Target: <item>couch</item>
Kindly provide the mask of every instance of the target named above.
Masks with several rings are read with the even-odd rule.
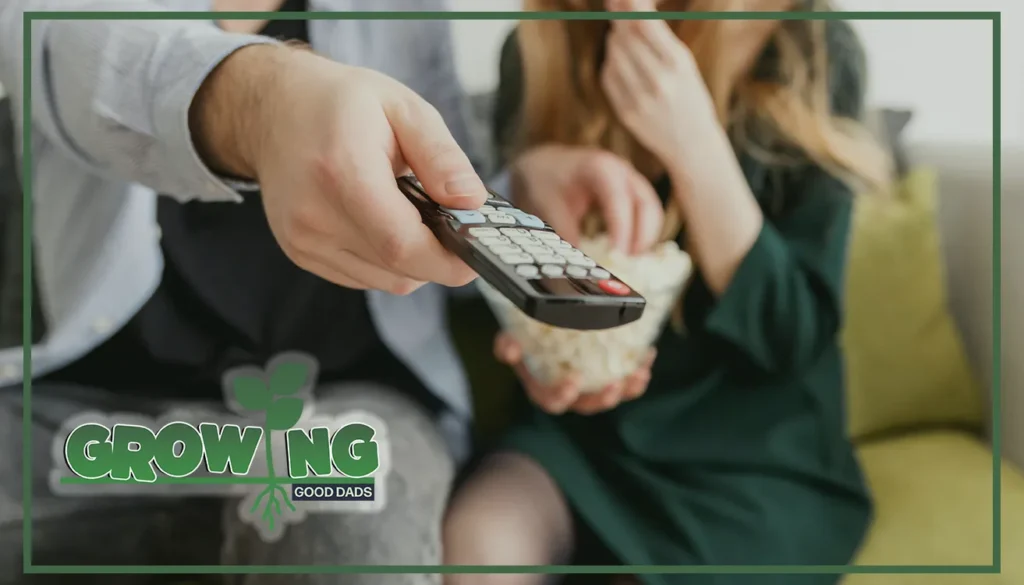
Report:
[[[993,458],[989,443],[994,422],[989,419],[985,432],[977,435],[965,430],[930,430],[859,443],[859,455],[876,498],[877,516],[857,563],[879,565],[975,565],[992,563],[992,478]],[[1017,254],[1024,246],[1024,235],[1012,228],[1012,218],[1024,216],[1024,149],[1007,149],[1002,159],[1001,232],[1002,267],[1001,306],[1001,419],[999,423],[1003,458],[1001,473],[1001,575],[968,575],[857,575],[847,578],[848,584],[1024,584],[1024,427],[1024,365],[1012,358],[1024,354],[1024,265]],[[910,147],[911,159],[936,171],[939,179],[939,221],[950,307],[982,389],[993,387],[992,284],[993,205],[991,147],[927,144]],[[988,406],[992,395],[986,392]]]
[[[1024,265],[1017,252],[1024,248],[1024,235],[1009,222],[1024,215],[1024,148],[1004,152],[1002,174],[1002,272],[1002,417],[999,424],[1002,448],[1001,475],[1001,575],[902,573],[899,566],[930,565],[991,565],[993,561],[993,454],[991,446],[992,420],[982,427],[941,426],[884,434],[856,441],[858,453],[876,502],[876,518],[855,564],[893,566],[893,574],[853,574],[843,578],[844,585],[1024,585],[1024,365],[1011,357],[1024,355]],[[938,218],[949,305],[981,388],[991,389],[993,374],[992,306],[992,154],[989,146],[925,144],[908,146],[906,155],[914,166],[925,166],[936,172],[939,192]],[[500,433],[510,413],[523,402],[510,371],[494,362],[488,352],[498,327],[481,301],[462,298],[454,308],[460,318],[452,326],[474,387],[479,435],[484,445]],[[487,97],[481,96],[476,102],[478,119],[486,119]],[[478,139],[486,140],[486,129],[478,128]]]

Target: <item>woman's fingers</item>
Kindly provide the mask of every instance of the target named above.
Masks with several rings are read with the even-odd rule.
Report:
[[[646,390],[651,378],[651,368],[656,357],[656,350],[652,348],[639,368],[624,381],[623,400],[633,400],[643,395]]]
[[[552,198],[552,201],[547,202],[543,219],[566,241],[575,246],[579,246],[580,236],[580,214],[571,209],[564,198]]]
[[[664,207],[651,183],[642,175],[634,170],[631,177],[631,193],[634,203],[634,223],[632,243],[632,253],[638,254],[646,251],[656,244],[661,233],[664,220]]]
[[[586,415],[590,415],[609,410],[618,405],[622,397],[624,386],[622,381],[609,384],[598,392],[586,394],[580,397],[573,403],[572,410],[580,414]]]
[[[661,68],[678,62],[680,54],[680,49],[684,46],[682,42],[666,21],[662,20],[630,20],[626,29],[630,35],[650,56]]]
[[[574,372],[566,376],[561,382],[554,384],[544,384],[534,378],[523,362],[522,348],[509,333],[501,333],[495,338],[494,353],[498,360],[510,366],[521,381],[530,400],[543,410],[551,414],[561,414],[569,410],[586,415],[594,414],[612,409],[622,402],[636,399],[644,393],[651,378],[651,368],[656,356],[656,350],[652,348],[634,373],[620,381],[608,385],[598,392],[581,395],[581,380],[579,374]]]
[[[630,199],[630,174],[633,170],[629,163],[612,154],[601,154],[590,159],[585,175],[586,186],[601,212],[611,240],[615,247],[625,252],[629,250],[632,238],[633,220],[633,205]]]
[[[622,399],[625,401],[635,400],[644,394],[650,381],[651,375],[649,371],[636,371],[624,380],[624,387],[622,395]]]
[[[579,378],[577,374],[570,374],[561,382],[557,384],[544,384],[535,379],[523,362],[523,356],[522,349],[518,342],[508,333],[501,333],[495,338],[494,351],[495,357],[501,362],[511,367],[522,383],[530,400],[543,410],[552,414],[561,414],[576,400],[579,394]]]
[[[601,72],[601,85],[613,108],[621,115],[631,109],[633,102],[631,91],[618,63],[619,59],[614,51],[609,51],[608,55]]]
[[[579,395],[579,382],[578,375],[572,374],[560,383],[553,386],[544,385],[536,382],[525,384],[527,393],[531,400],[543,410],[551,414],[562,414],[574,403]]]
[[[623,83],[633,92],[647,92],[656,88],[660,77],[664,68],[658,55],[650,48],[649,44],[629,33],[627,28],[614,27],[612,31],[608,36],[607,49],[606,67],[617,67]]]
[[[541,409],[552,414],[558,414],[565,409],[560,405],[571,403],[572,398],[569,391],[559,387],[546,386],[535,379],[521,360],[509,364],[523,385],[529,399]]]
[[[621,66],[628,67],[631,71],[628,82],[638,84],[635,89],[643,91],[655,91],[666,73],[666,64],[659,51],[654,48],[651,41],[636,32],[635,25],[643,21],[618,21],[608,39],[608,54],[614,53],[622,62]]]
[[[495,338],[494,349],[493,349],[495,357],[501,362],[507,365],[512,366],[518,365],[522,359],[522,349],[518,342],[508,333],[502,332]]]
[[[642,20],[616,20],[613,27],[637,41],[637,50],[641,49],[645,50],[653,60],[665,64],[672,63],[676,57],[681,42],[666,21],[659,19]],[[657,10],[654,0],[608,0],[607,7],[609,11],[626,12],[652,12]]]
[[[657,349],[652,347],[647,352],[644,359],[641,363],[640,370],[645,370],[649,372],[657,358]]]
[[[585,394],[576,399],[570,408],[579,414],[590,415],[609,410],[624,402],[638,398],[645,392],[651,377],[651,368],[656,357],[656,350],[652,348],[645,357],[635,372],[621,381],[609,384],[598,392]]]

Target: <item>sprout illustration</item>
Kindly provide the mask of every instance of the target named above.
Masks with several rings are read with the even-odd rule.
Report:
[[[271,432],[276,431],[286,431],[294,427],[302,415],[304,400],[296,395],[306,384],[309,372],[306,364],[285,362],[277,365],[267,378],[252,376],[239,376],[234,379],[232,391],[239,404],[248,411],[265,413],[263,428],[263,444],[266,454],[268,473],[268,482],[257,498],[251,511],[255,513],[267,495],[261,518],[266,522],[269,529],[274,530],[275,517],[282,515],[281,500],[294,512],[295,508],[283,486],[276,481],[271,443]]]

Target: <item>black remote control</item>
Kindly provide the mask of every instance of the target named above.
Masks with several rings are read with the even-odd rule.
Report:
[[[424,222],[446,248],[456,254],[494,288],[530,317],[556,327],[584,330],[608,329],[636,321],[643,313],[646,303],[644,298],[605,269],[563,240],[543,221],[514,207],[511,203],[491,191],[487,203],[478,210],[456,210],[443,207],[431,200],[421,184],[413,175],[398,178],[399,188],[419,210]]]

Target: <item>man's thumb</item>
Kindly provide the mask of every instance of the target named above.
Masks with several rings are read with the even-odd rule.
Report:
[[[441,117],[433,107],[416,95],[403,98],[408,102],[385,110],[404,159],[435,203],[449,207],[465,209],[477,209],[487,201],[486,188],[467,157],[454,138]]]

